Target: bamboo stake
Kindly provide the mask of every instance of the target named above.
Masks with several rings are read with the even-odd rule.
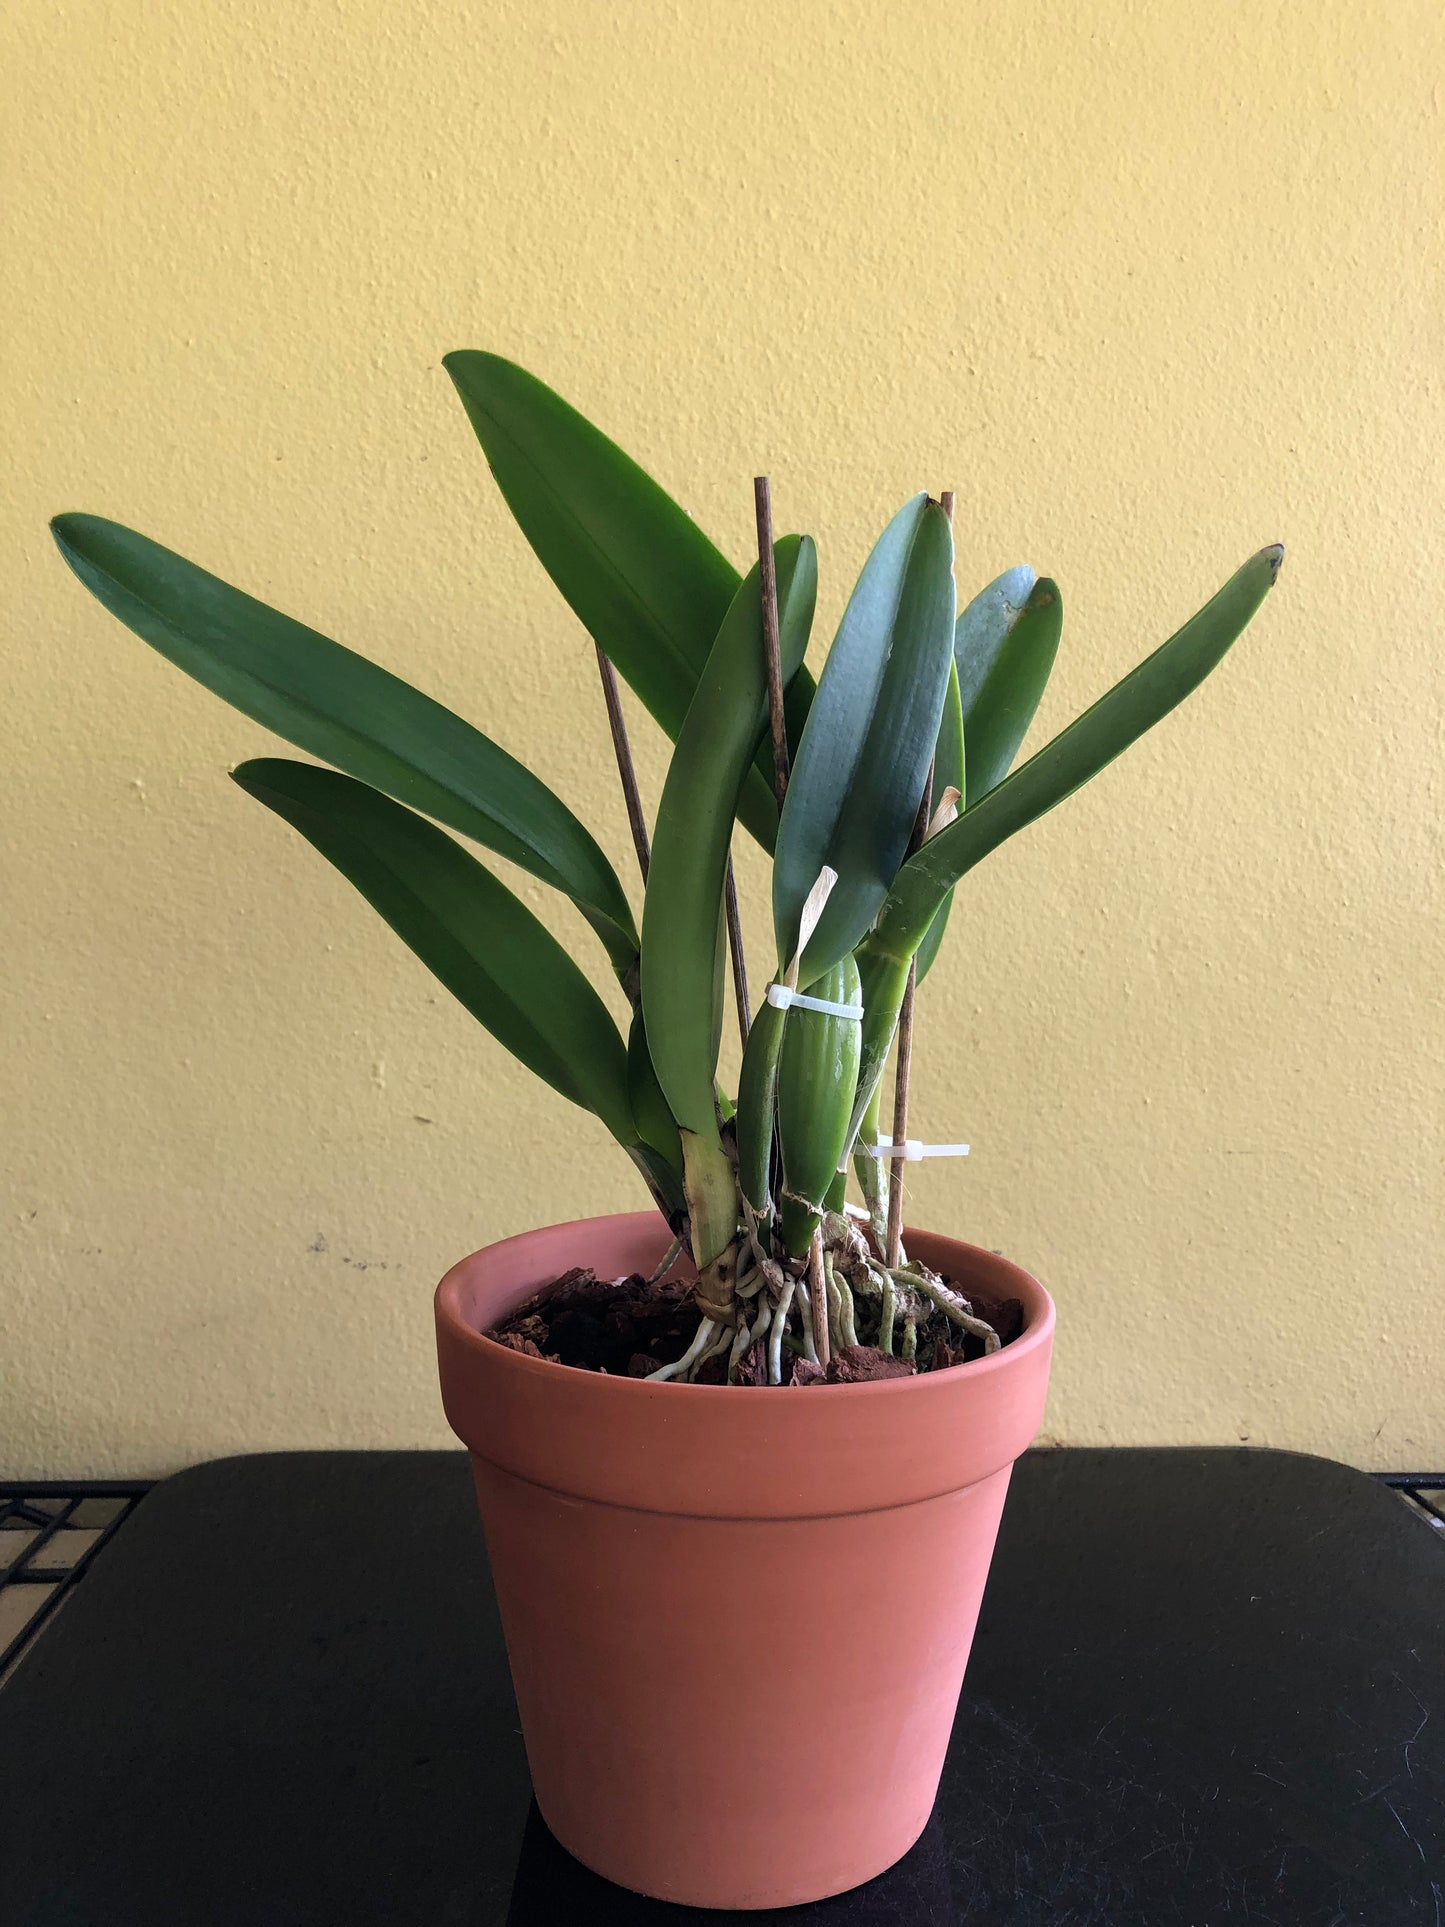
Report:
[[[759,546],[762,617],[771,729],[773,738],[775,792],[780,812],[789,774],[782,688],[779,626],[769,478],[756,477],[754,487]],[[729,854],[725,893],[725,908],[740,1040],[746,1048],[750,1029],[750,1000],[733,862]]]
[[[890,1160],[890,1183],[885,1262],[891,1270],[900,1264],[901,1254],[904,1180],[916,973],[916,959],[911,965],[899,1016],[892,1137],[893,1154]]]
[[[741,1042],[746,1049],[750,1028],[750,1002],[743,939],[733,861],[729,853],[725,889],[725,903],[735,1002]]]
[[[820,1367],[826,1372],[829,1366],[831,1356],[828,1296],[823,1257],[822,1226],[815,1231],[809,1251],[809,1281],[812,1336]]]
[[[781,817],[789,776],[789,765],[781,665],[780,637],[770,485],[768,476],[757,476],[754,481],[755,511],[759,555],[761,611],[773,762],[775,799]],[[825,1371],[829,1360],[826,1283],[822,1275],[821,1228],[810,1249],[812,1344]]]
[[[889,1201],[885,1263],[895,1269],[901,1260],[906,1147],[917,969],[916,956],[911,962],[899,1018],[892,1137],[893,1154],[890,1163]],[[934,769],[930,763],[910,844],[910,853],[922,844],[931,817]],[[955,494],[950,490],[941,493],[940,504],[952,523]]]
[[[773,749],[775,796],[781,814],[789,775],[789,762],[781,669],[779,625],[773,531],[769,477],[755,477],[755,505],[759,552],[763,632],[768,686],[769,713]]]
[[[614,666],[599,645],[595,646],[611,735],[634,845],[644,886],[648,877],[650,850],[647,826],[641,803],[621,701],[620,687]]]

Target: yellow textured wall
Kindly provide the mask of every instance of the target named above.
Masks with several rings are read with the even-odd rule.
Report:
[[[643,1202],[630,1169],[595,1126],[509,1064],[308,848],[226,781],[226,767],[271,741],[150,653],[85,597],[44,533],[59,508],[114,514],[421,683],[544,770],[625,867],[628,851],[587,647],[505,513],[438,360],[452,346],[492,346],[548,378],[657,473],[738,561],[749,552],[752,474],[771,469],[781,518],[820,540],[823,638],[877,527],[919,485],[957,487],[961,587],[1028,559],[1063,584],[1065,641],[1033,742],[1100,693],[1266,539],[1290,545],[1282,585],[1219,676],[1143,746],[972,876],[924,1003],[917,1125],[976,1148],[918,1181],[916,1215],[1017,1256],[1056,1290],[1061,1328],[1049,1430],[1064,1441],[1239,1441],[1298,1446],[1381,1467],[1445,1459],[1441,1266],[1439,659],[1445,492],[1441,235],[1445,16],[1436,2],[814,4],[391,0],[19,0],[7,13],[3,739],[3,1148],[0,1463],[13,1472],[148,1472],[239,1448],[441,1443],[427,1294],[453,1257],[529,1224]],[[744,862],[756,959],[764,955],[760,864]],[[663,772],[659,741],[637,724],[648,794]]]

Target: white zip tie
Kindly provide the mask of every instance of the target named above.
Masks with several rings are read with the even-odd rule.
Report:
[[[815,997],[796,991],[783,984],[774,982],[768,987],[767,1000],[773,1007],[784,1010],[795,1007],[835,1016],[856,1018],[861,1022],[864,1007]]]
[[[970,1151],[969,1144],[927,1144],[912,1138],[906,1139],[901,1150],[894,1151],[892,1137],[881,1137],[877,1144],[856,1143],[854,1148],[858,1152],[881,1161],[891,1161],[896,1157],[906,1161],[917,1161],[930,1158],[968,1156]]]

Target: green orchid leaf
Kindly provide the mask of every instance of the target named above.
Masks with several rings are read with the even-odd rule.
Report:
[[[670,738],[676,741],[717,633],[738,587],[739,575],[679,505],[626,454],[545,384],[515,364],[493,354],[463,349],[443,359],[506,502],[533,550],[576,615]],[[738,815],[750,832],[771,851],[778,827],[769,756],[759,756],[742,792]],[[800,737],[814,686],[800,666],[785,704],[794,741]]]
[[[965,735],[956,661],[950,669],[934,762],[933,800],[935,809],[949,788],[957,791],[961,802],[965,789]],[[931,968],[943,940],[952,905],[953,894],[950,889],[935,915],[917,951],[917,978],[920,983]]]
[[[976,803],[1006,776],[1036,710],[1057,654],[1062,618],[1061,598],[1053,581],[1040,581],[1028,566],[1008,570],[985,588],[958,616],[954,634],[954,669],[936,756],[935,798],[941,795],[945,781],[960,789],[961,810]],[[949,891],[917,951],[917,979],[922,982],[938,953],[953,902]],[[960,730],[955,767],[953,708],[957,702]]]
[[[799,984],[803,988],[857,946],[881,907],[905,856],[939,731],[952,656],[954,611],[953,546],[950,519],[925,493],[907,503],[879,538],[853,591],[815,694],[787,792],[775,853],[773,905],[780,973],[795,953],[805,900],[824,866],[837,872],[837,881],[802,960]]]
[[[678,1127],[659,1084],[651,1059],[642,1010],[634,1011],[628,1039],[628,1082],[630,1106],[640,1139],[666,1166],[674,1180],[678,1204],[682,1199],[682,1152]]]
[[[860,1066],[861,1026],[859,1019],[795,1008],[788,1011],[777,1073],[776,1094],[777,1134],[782,1174],[778,1230],[786,1249],[796,1258],[806,1254],[849,1144],[849,1127]],[[860,973],[851,954],[824,973],[817,983],[819,998],[850,1008],[861,1009]]]
[[[741,1063],[735,1124],[739,1192],[760,1218],[771,1211],[771,1170],[776,1118],[776,1090],[787,1012],[764,999],[753,1019]]]
[[[1000,575],[961,612],[955,625],[954,654],[959,676],[967,755],[966,808],[974,805],[1006,776],[1037,708],[1058,652],[1063,609],[1057,585],[1048,579],[1038,579],[1032,569],[1022,565]]]
[[[331,770],[283,759],[259,759],[234,770],[234,781],[290,823],[348,879],[459,1002],[513,1055],[567,1098],[598,1116],[618,1142],[630,1148],[640,1142],[628,1094],[627,1054],[616,1026],[597,993],[556,940],[516,896],[442,830],[365,784]]]
[[[599,934],[619,975],[625,976],[636,962],[637,936],[630,908],[614,870],[587,829],[543,782],[471,725],[389,672],[222,581],[150,539],[103,518],[71,513],[54,519],[53,532],[66,562],[105,607],[161,654],[242,712],[297,746],[473,839],[569,895]]]
[[[769,720],[759,584],[756,566],[738,588],[717,636],[678,738],[657,814],[643,917],[641,992],[651,1060],[673,1113],[681,1127],[703,1136],[715,1135],[714,1093],[726,948],[718,937],[728,854],[739,794]],[[806,648],[816,596],[816,554],[811,540],[790,536],[775,546],[782,665],[785,675],[797,667]]]
[[[656,1152],[647,1143],[640,1141],[627,1147],[628,1153],[647,1186],[657,1207],[675,1235],[680,1235],[687,1223],[687,1211],[685,1195],[681,1182],[667,1160]]]
[[[995,848],[1079,789],[1188,696],[1221,660],[1266,597],[1280,570],[1284,549],[1274,545],[1254,555],[1188,623],[1037,754],[915,853],[903,867],[866,947],[880,958],[905,959],[915,950],[948,889]]]

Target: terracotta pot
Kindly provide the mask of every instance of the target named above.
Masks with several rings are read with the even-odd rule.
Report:
[[[435,1294],[441,1388],[448,1421],[469,1449],[538,1806],[557,1839],[591,1869],[638,1892],[699,1907],[758,1908],[808,1902],[852,1887],[888,1869],[919,1837],[933,1805],[1013,1461],[1035,1435],[1044,1409],[1054,1318],[1049,1294],[1020,1268],[971,1245],[910,1231],[908,1250],[968,1289],[1024,1300],[1025,1332],[993,1357],[920,1378],[805,1390],[659,1385],[577,1370],[519,1355],[480,1336],[534,1291],[578,1264],[610,1277],[655,1268],[667,1241],[659,1218],[643,1212],[550,1227],[493,1245],[456,1265]]]

